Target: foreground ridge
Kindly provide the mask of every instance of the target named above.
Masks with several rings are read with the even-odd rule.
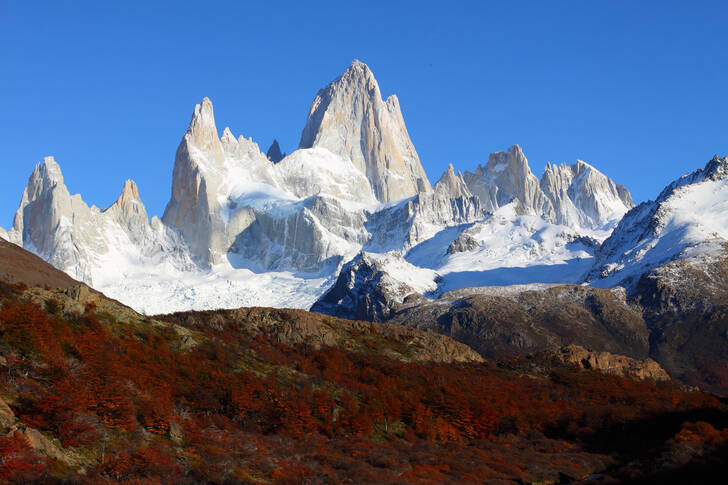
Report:
[[[381,483],[420,483],[424,478],[463,483],[572,480],[602,472],[609,479],[659,478],[665,469],[680,477],[689,470],[691,478],[710,476],[720,464],[721,450],[728,438],[720,425],[725,422],[725,407],[713,397],[666,382],[640,381],[579,369],[545,353],[519,359],[487,361],[446,337],[393,325],[348,321],[301,311],[264,308],[184,313],[146,317],[79,284],[44,288],[21,283],[53,269],[15,245],[0,243],[0,247],[33,261],[20,271],[1,258],[2,271],[19,283],[0,283],[0,445],[0,480],[11,482],[77,483],[153,481],[171,483],[256,481],[342,481],[355,472],[357,479]],[[625,437],[656,443],[647,453],[626,446]]]

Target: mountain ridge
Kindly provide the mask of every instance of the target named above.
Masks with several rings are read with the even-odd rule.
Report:
[[[212,101],[205,97],[195,108],[175,155],[170,200],[161,219],[149,218],[133,182],[126,183],[117,202],[98,214],[80,201],[70,205],[59,184],[59,196],[48,187],[37,202],[39,213],[21,208],[7,238],[36,252],[69,273],[146,312],[240,307],[258,302],[273,306],[310,307],[335,281],[343,266],[361,254],[389,254],[434,275],[435,293],[492,282],[532,283],[550,273],[548,282],[579,283],[597,247],[632,203],[627,191],[585,162],[548,168],[546,172],[558,175],[536,178],[518,144],[489,156],[488,163],[462,175],[451,164],[431,187],[407,132],[396,96],[383,101],[376,80],[367,65],[355,60],[346,71],[317,93],[302,133],[301,148],[274,163],[252,139],[234,135],[228,126],[219,135]],[[62,178],[58,163],[49,161],[47,170]],[[44,219],[40,213],[58,214],[55,220]],[[59,220],[76,221],[74,225],[60,226]]]

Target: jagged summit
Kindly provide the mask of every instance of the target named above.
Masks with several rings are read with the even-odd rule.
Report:
[[[276,163],[283,159],[286,155],[282,153],[277,139],[274,139],[266,154],[267,158],[273,162]]]
[[[459,171],[456,175],[453,164],[451,162],[447,169],[436,183],[434,189],[436,193],[444,193],[453,198],[464,197],[471,197],[472,195],[465,182],[461,173]]]
[[[552,220],[554,213],[552,204],[539,188],[538,178],[531,172],[528,162],[519,145],[513,145],[505,152],[496,152],[490,154],[488,161],[485,165],[478,165],[474,173],[465,171],[464,178],[471,192],[479,197],[485,210],[493,212],[517,199],[520,209],[525,213],[544,216],[547,220]]]
[[[589,269],[597,247],[632,204],[629,193],[586,162],[548,166],[540,181],[532,171],[520,145],[493,154],[472,173],[461,174],[451,163],[432,189],[407,132],[396,96],[383,100],[376,79],[365,63],[354,61],[344,73],[319,92],[312,105],[299,149],[284,157],[276,139],[266,155],[252,139],[237,135],[227,126],[218,137],[213,104],[208,97],[195,106],[175,154],[171,195],[162,219],[148,217],[135,182],[127,180],[117,200],[104,211],[86,205],[79,195],[69,195],[59,166],[51,156],[35,166],[12,228],[0,236],[24,246],[66,272],[146,311],[169,311],[259,304],[306,307],[320,297],[344,265],[362,251],[373,254],[396,252],[410,265],[440,272],[439,287],[451,289],[473,282],[504,281],[509,283],[554,282],[578,282]],[[701,174],[721,174],[721,162],[717,157]],[[396,265],[397,271],[411,271],[408,265]],[[135,282],[130,275],[147,275]]]
[[[615,183],[608,177],[586,162],[579,160],[573,165],[561,164],[562,165],[547,164],[539,186],[550,200],[554,208],[554,222],[565,225],[593,228],[613,227],[624,214],[634,206],[631,195],[627,189]]]
[[[216,127],[213,106],[211,101],[208,97],[204,97],[201,103],[195,106],[192,118],[186,134],[189,138],[192,144],[202,150],[218,149],[220,143]]]
[[[629,191],[603,174],[586,162],[579,160],[573,165],[557,165],[548,163],[540,181],[533,173],[520,146],[514,145],[506,151],[491,153],[485,165],[479,165],[474,172],[465,172],[464,179],[471,192],[479,197],[485,210],[493,212],[516,200],[518,213],[537,215],[550,222],[588,231],[600,231],[600,237],[604,238],[626,212],[634,206]]]
[[[402,199],[430,189],[430,184],[406,129],[397,97],[393,96],[383,101],[378,84],[370,69],[361,61],[354,61],[342,75],[320,91],[312,103],[299,145],[300,148],[322,147],[352,162],[369,180],[378,200],[388,202]]]
[[[131,202],[141,202],[140,198],[137,185],[134,180],[129,179],[125,181],[121,194],[115,203],[122,205]]]

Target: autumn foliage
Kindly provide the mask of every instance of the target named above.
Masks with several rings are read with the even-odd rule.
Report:
[[[126,325],[88,305],[78,315],[63,314],[19,298],[20,290],[6,290],[0,314],[0,354],[4,357],[1,398],[7,399],[20,422],[58,440],[61,446],[86,458],[85,470],[37,455],[17,433],[0,438],[0,481],[68,479],[81,482],[174,483],[332,482],[358,476],[362,481],[410,483],[481,482],[485,479],[536,481],[566,477],[579,478],[613,465],[618,458],[605,442],[592,449],[590,444],[626,425],[659,415],[723,409],[715,397],[681,390],[676,384],[641,382],[563,367],[544,359],[524,359],[506,363],[462,364],[412,363],[385,357],[376,351],[355,353],[339,348],[282,345],[234,324],[195,328],[195,345],[182,346],[175,318],[168,318],[166,324]],[[695,423],[666,436],[674,444],[704,437],[709,446],[721,446],[727,433],[706,423]],[[379,346],[375,330],[359,337]]]

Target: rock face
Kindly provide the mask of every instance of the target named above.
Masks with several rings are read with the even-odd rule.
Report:
[[[665,381],[671,378],[658,363],[651,359],[635,359],[606,352],[596,352],[577,345],[569,345],[556,352],[555,356],[564,363],[576,365],[585,369],[591,369],[610,374],[614,374],[634,379],[645,380]]]
[[[573,165],[563,164],[559,166],[548,164],[540,182],[530,169],[527,159],[518,145],[514,145],[505,152],[492,153],[486,166],[479,165],[474,173],[466,172],[463,178],[471,192],[479,197],[485,210],[491,213],[516,200],[520,213],[540,216],[546,221],[576,229],[610,231],[627,211],[634,206],[629,192],[587,163],[580,161]]]
[[[405,299],[421,299],[421,293],[436,289],[436,272],[418,268],[408,263],[395,252],[383,256],[365,253],[361,253],[343,267],[333,287],[314,304],[310,311],[356,320],[385,321],[392,317],[395,312],[401,308]]]
[[[12,242],[18,242],[25,247],[32,246],[35,252],[55,266],[65,271],[72,271],[75,278],[85,280],[91,280],[91,271],[87,264],[88,260],[87,251],[100,250],[93,237],[88,239],[85,244],[76,244],[75,239],[86,229],[85,224],[93,218],[93,212],[81,199],[80,195],[71,196],[67,189],[59,166],[52,157],[46,157],[42,163],[37,164],[30,177],[14,219],[13,227],[9,235]]]
[[[175,157],[171,199],[166,208],[162,220],[166,224],[179,230],[183,235],[197,261],[207,263],[220,261],[224,252],[224,222],[219,212],[220,202],[218,196],[219,188],[224,182],[221,171],[224,166],[225,155],[216,128],[212,103],[208,98],[204,98],[201,104],[196,105],[189,127],[178,148]],[[229,147],[234,138],[226,141]]]
[[[492,153],[485,166],[479,165],[474,173],[465,172],[464,179],[471,192],[479,197],[485,210],[491,212],[514,201],[518,200],[524,214],[532,214],[542,216],[548,220],[554,220],[555,213],[551,202],[540,189],[538,178],[531,172],[527,159],[518,145],[514,145],[505,152]]]
[[[344,74],[319,92],[311,105],[307,121],[300,140],[299,148],[322,147],[343,158],[351,160],[356,168],[366,175],[378,200],[382,202],[396,201],[430,189],[430,184],[406,129],[397,97],[393,95],[383,102],[378,84],[369,68],[361,61],[354,61]]]
[[[272,162],[276,163],[283,159],[286,156],[281,151],[278,141],[274,139],[266,154],[267,158]]]
[[[0,429],[3,430],[15,423],[16,418],[12,410],[4,400],[0,396]]]
[[[598,289],[571,285],[517,285],[508,287],[466,288],[445,293],[436,299],[422,304],[407,305],[388,321],[437,331],[466,344],[486,357],[529,353],[549,349],[555,350],[569,344],[576,344],[597,350],[621,354],[637,358],[646,358],[649,353],[648,329],[638,309],[629,304],[623,291]]]
[[[610,179],[590,165],[580,160],[575,165],[569,165],[563,164],[559,166],[548,164],[540,182],[540,186],[542,190],[550,200],[554,208],[554,219],[556,223],[572,227],[581,227],[597,229],[614,227],[624,214],[634,206],[630,193],[622,186],[616,184]]]
[[[434,186],[435,193],[447,195],[448,197],[455,198],[469,198],[473,195],[468,188],[462,175],[459,171],[456,175],[453,165],[449,164],[448,168]]]
[[[149,261],[157,263],[161,260],[180,268],[189,267],[190,263],[185,257],[184,242],[155,218],[150,223],[134,182],[127,181],[118,200],[111,207],[102,211],[94,206],[88,207],[79,194],[71,196],[66,187],[60,167],[52,157],[46,157],[42,163],[37,164],[24,191],[20,206],[15,216],[13,227],[8,235],[10,241],[29,249],[56,267],[77,280],[90,284],[100,284],[106,278],[119,277],[117,266],[120,260],[131,259],[139,264]]]
[[[632,299],[643,308],[644,317],[651,331],[651,357],[657,361],[674,377],[720,395],[728,396],[728,380],[726,376],[728,357],[728,244],[724,244],[723,249],[718,254],[710,253],[697,257],[673,261],[653,269],[640,277],[631,290]]]

